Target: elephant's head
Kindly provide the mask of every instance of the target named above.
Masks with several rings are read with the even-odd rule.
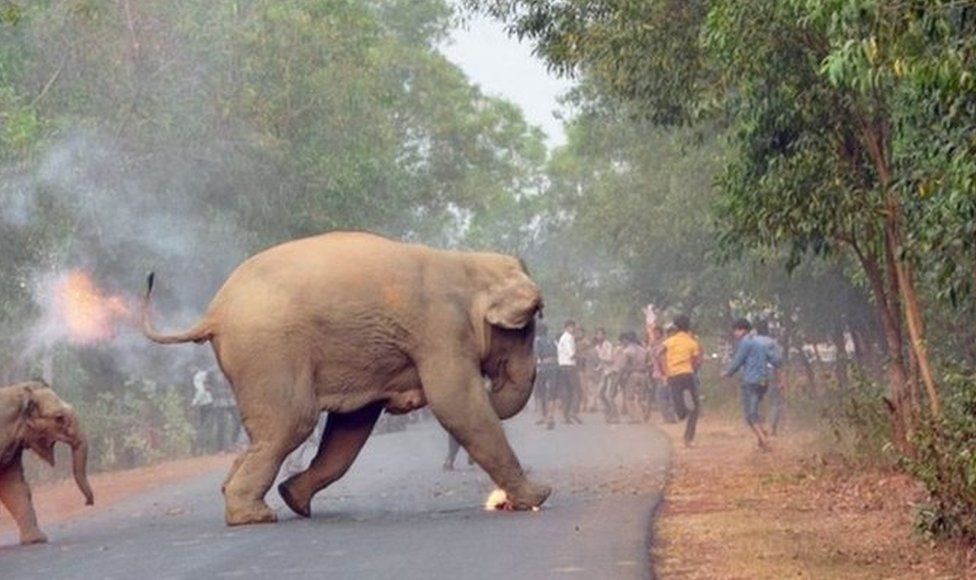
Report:
[[[53,467],[55,461],[54,444],[59,441],[66,443],[71,446],[73,459],[73,474],[77,485],[85,497],[87,505],[93,505],[93,494],[87,479],[87,464],[88,444],[87,439],[82,430],[76,413],[71,405],[60,399],[50,387],[39,381],[26,384],[26,396],[24,404],[25,425],[24,443]]]
[[[518,413],[525,405],[531,396],[536,373],[536,361],[533,349],[535,332],[535,315],[541,311],[543,304],[539,290],[520,264],[517,270],[513,270],[476,299],[474,310],[475,328],[480,330],[479,342],[482,372],[492,382],[489,397],[492,405],[500,419],[506,419]]]

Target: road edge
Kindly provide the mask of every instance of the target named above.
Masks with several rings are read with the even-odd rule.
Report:
[[[667,441],[667,457],[664,478],[658,494],[657,500],[651,510],[648,521],[644,551],[644,569],[649,580],[654,580],[658,579],[655,557],[655,551],[658,528],[659,516],[668,497],[668,490],[673,479],[674,463],[674,439],[663,429],[657,423],[650,426]]]

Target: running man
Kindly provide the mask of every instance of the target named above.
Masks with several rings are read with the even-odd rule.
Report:
[[[768,325],[763,321],[757,322],[757,334],[751,335],[751,325],[747,319],[738,319],[733,326],[733,334],[739,341],[734,358],[724,376],[731,377],[741,368],[743,370],[741,392],[743,410],[746,422],[757,437],[757,443],[762,450],[769,451],[768,435],[764,429],[759,411],[760,404],[768,388],[771,377],[770,367],[780,369],[781,359],[776,342],[768,334]]]
[[[648,373],[651,379],[654,400],[665,422],[671,424],[678,422],[674,412],[673,401],[667,385],[665,368],[662,355],[663,351],[664,332],[660,327],[655,326],[650,330],[651,341],[648,348]]]
[[[687,420],[684,436],[685,447],[691,447],[693,442],[700,409],[700,399],[695,376],[702,363],[702,353],[700,344],[691,334],[689,316],[679,315],[672,321],[676,331],[662,343],[660,358],[665,371],[667,384],[671,394],[675,412],[679,420]],[[686,401],[686,393],[690,399],[690,408]]]

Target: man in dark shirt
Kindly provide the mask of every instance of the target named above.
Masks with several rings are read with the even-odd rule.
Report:
[[[537,372],[535,386],[535,395],[541,403],[541,416],[536,424],[545,424],[548,429],[553,429],[555,425],[553,414],[554,407],[560,398],[558,377],[557,350],[555,342],[548,335],[548,330],[546,326],[540,323],[537,327],[534,349],[537,360]]]

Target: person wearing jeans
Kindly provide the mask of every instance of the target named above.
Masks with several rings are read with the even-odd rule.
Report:
[[[782,421],[786,406],[786,399],[783,390],[783,386],[779,380],[775,380],[770,386],[768,393],[770,401],[770,419],[771,435],[775,437],[778,433],[780,425]]]
[[[740,319],[733,324],[733,334],[739,341],[733,361],[723,376],[730,377],[741,369],[743,370],[741,392],[743,411],[746,422],[757,437],[759,448],[769,451],[768,435],[763,425],[759,410],[760,404],[768,388],[771,376],[770,367],[778,369],[782,362],[775,342],[768,334],[768,325],[763,321],[757,323],[757,334],[751,335],[751,325],[747,319]]]

